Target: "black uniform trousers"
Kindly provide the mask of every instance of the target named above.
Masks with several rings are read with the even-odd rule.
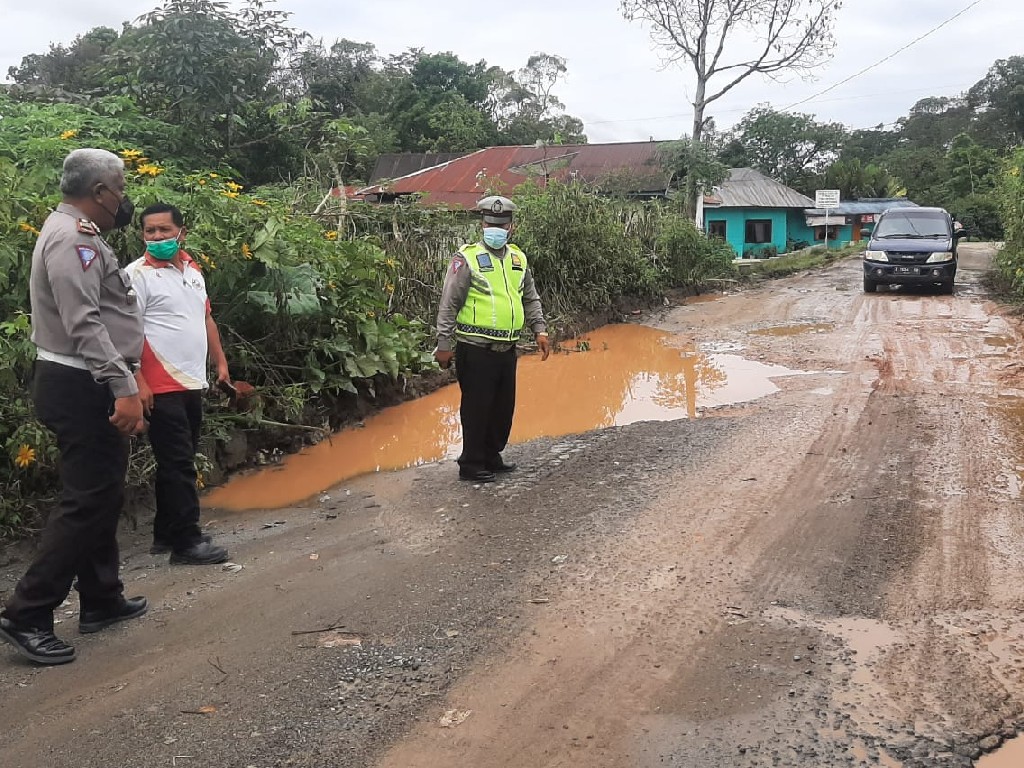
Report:
[[[514,346],[508,350],[498,351],[464,342],[456,344],[455,356],[457,377],[461,392],[460,414],[463,436],[463,449],[458,461],[461,470],[467,472],[483,470],[499,464],[501,460],[500,454],[507,444],[514,416],[516,389],[517,352]]]
[[[199,443],[202,418],[202,390],[156,394],[149,418],[148,434],[156,461],[155,491],[156,511],[154,522],[154,540],[169,543],[175,550],[185,549],[200,541],[201,533],[199,526],[200,510],[195,459]]]
[[[66,599],[76,577],[82,610],[110,610],[122,600],[123,586],[119,576],[119,555],[116,534],[124,498],[124,483],[129,454],[129,441],[108,422],[114,400],[108,386],[96,383],[88,371],[46,361],[36,361],[33,388],[34,407],[39,420],[55,434],[59,451],[59,472],[62,488],[59,505],[49,516],[35,558],[11,596],[2,615],[20,625],[53,630],[53,611]]]

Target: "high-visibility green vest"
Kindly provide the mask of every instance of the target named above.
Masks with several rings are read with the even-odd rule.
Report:
[[[471,273],[471,285],[465,302],[456,319],[456,334],[462,336],[502,342],[512,342],[518,340],[525,321],[523,302],[523,283],[528,265],[525,254],[516,246],[509,244],[504,258],[496,258],[480,243],[463,246],[460,250]]]

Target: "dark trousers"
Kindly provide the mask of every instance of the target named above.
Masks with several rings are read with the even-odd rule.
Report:
[[[53,630],[53,610],[65,600],[76,577],[82,610],[107,610],[122,600],[123,586],[119,576],[119,557],[116,533],[124,498],[124,483],[129,453],[129,441],[108,422],[113,400],[108,386],[95,383],[89,372],[51,362],[36,361],[33,389],[34,406],[39,420],[55,434],[60,455],[59,472],[62,488],[59,505],[49,516],[34,561],[18,583],[3,612],[8,619],[22,625]]]
[[[463,450],[458,462],[463,471],[481,470],[497,464],[509,438],[515,408],[517,355],[515,347],[501,352],[466,343],[457,343],[455,356],[457,377],[462,394],[460,412],[463,435]]]
[[[198,449],[202,419],[202,391],[190,391],[159,394],[154,396],[154,406],[150,413],[148,434],[156,461],[154,539],[169,543],[176,550],[187,548],[199,541],[201,534],[199,526],[200,509],[195,462],[195,456]]]

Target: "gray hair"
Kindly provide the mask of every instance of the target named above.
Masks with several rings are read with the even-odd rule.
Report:
[[[82,197],[88,194],[91,188],[98,183],[112,183],[124,170],[124,162],[120,157],[106,150],[93,148],[76,149],[68,154],[64,161],[60,188],[63,194],[69,197]]]

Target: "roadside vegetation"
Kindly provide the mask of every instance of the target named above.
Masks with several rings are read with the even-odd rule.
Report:
[[[348,202],[329,191],[366,180],[377,156],[387,152],[469,152],[488,145],[585,142],[582,121],[566,113],[554,93],[567,71],[564,58],[534,54],[515,72],[420,49],[385,57],[372,44],[341,40],[327,46],[288,26],[286,15],[255,1],[236,10],[212,0],[172,0],[119,30],[95,27],[68,44],[26,57],[8,73],[14,85],[0,86],[0,536],[26,529],[53,500],[57,487],[53,439],[34,419],[28,389],[35,350],[29,339],[28,277],[32,250],[46,214],[59,200],[60,161],[73,148],[95,145],[118,153],[126,161],[130,195],[139,207],[160,199],[178,205],[187,215],[187,248],[203,266],[234,378],[251,383],[256,393],[240,411],[211,398],[198,482],[218,478],[225,446],[242,431],[251,451],[286,449],[323,435],[372,405],[393,402],[445,380],[431,359],[432,325],[443,275],[452,252],[477,233],[478,222],[460,212],[425,208],[409,200],[390,205]],[[697,147],[685,141],[667,147],[664,161],[677,178],[720,179],[726,167],[751,166],[807,194],[820,187],[840,187],[844,198],[906,193],[919,204],[945,205],[981,238],[1007,237],[1000,270],[1024,297],[1024,246],[1020,140],[1024,130],[1013,96],[1024,83],[1024,57],[1001,61],[961,99],[923,99],[894,128],[854,131],[758,105],[729,132],[716,131],[711,120]],[[683,214],[683,188],[661,201],[636,201],[626,188],[606,195],[583,184],[526,179],[519,189],[499,189],[482,177],[479,191],[514,195],[522,210],[515,237],[530,257],[553,328],[570,330],[615,318],[625,306],[658,303],[666,293],[738,278],[730,248],[706,237]],[[846,252],[811,249],[751,266],[758,275],[775,276],[824,264]],[[133,490],[147,488],[153,464],[144,440],[138,442],[129,473]],[[142,254],[139,232],[132,228],[110,238],[126,261]],[[200,53],[184,63],[177,54],[183,47]]]

